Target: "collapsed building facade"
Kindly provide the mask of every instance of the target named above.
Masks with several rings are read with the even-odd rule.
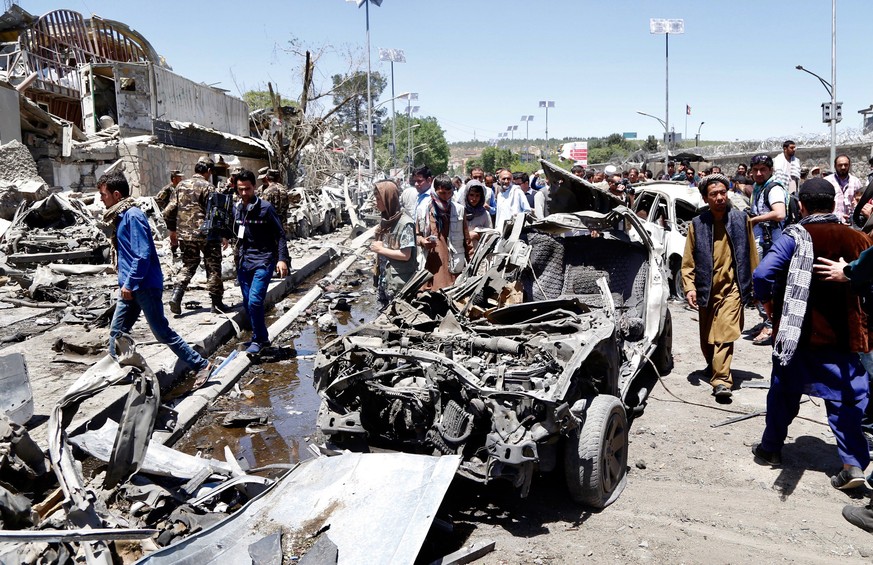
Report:
[[[223,177],[227,166],[241,166],[255,170],[268,163],[269,148],[264,142],[249,137],[249,110],[246,103],[218,88],[194,82],[175,73],[144,36],[122,23],[95,16],[87,18],[72,10],[56,10],[38,17],[30,14],[14,4],[0,18],[0,144],[16,140],[27,146],[36,160],[39,174],[49,186],[77,192],[95,188],[96,179],[110,167],[120,167],[129,179],[134,196],[153,196],[167,181],[167,171],[177,168],[189,176],[198,157],[204,154],[218,155],[216,174]]]

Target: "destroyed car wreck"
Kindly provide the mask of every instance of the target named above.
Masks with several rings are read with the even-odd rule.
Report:
[[[479,482],[508,478],[526,496],[535,473],[555,470],[562,461],[572,499],[598,509],[614,502],[625,486],[629,420],[643,412],[655,367],[661,375],[672,367],[672,323],[666,306],[668,283],[662,256],[637,217],[613,197],[543,161],[550,175],[556,212],[540,222],[519,214],[501,236],[485,235],[465,271],[451,287],[418,294],[427,273],[412,280],[377,319],[326,345],[315,359],[314,381],[322,400],[317,426],[325,441],[324,449],[386,449],[429,454],[462,455],[459,474]]]

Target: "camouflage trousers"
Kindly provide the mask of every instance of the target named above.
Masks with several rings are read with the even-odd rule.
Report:
[[[179,240],[183,266],[175,280],[175,289],[186,290],[200,263],[202,253],[207,279],[207,289],[210,295],[219,298],[223,297],[223,284],[221,276],[221,243],[217,241]]]

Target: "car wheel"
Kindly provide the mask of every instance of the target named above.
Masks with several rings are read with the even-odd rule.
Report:
[[[333,231],[335,222],[333,210],[328,210],[325,214],[324,219],[319,231],[324,235],[328,234]]]
[[[669,308],[666,312],[663,330],[658,338],[657,345],[652,357],[652,361],[661,377],[668,374],[672,371],[674,365],[672,351],[672,317]]]
[[[311,233],[311,226],[309,221],[306,217],[297,222],[296,230],[296,234],[299,239],[305,239],[310,237]]]
[[[625,487],[628,443],[628,425],[624,407],[617,397],[607,395],[597,395],[587,407],[584,425],[570,436],[566,442],[565,471],[566,482],[572,499],[577,502],[593,508],[603,508],[615,500]]]
[[[685,294],[683,287],[681,273],[681,266],[678,265],[671,270],[671,290],[677,299],[684,300]]]

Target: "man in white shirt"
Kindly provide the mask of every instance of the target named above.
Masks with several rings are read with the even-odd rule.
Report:
[[[401,194],[400,201],[403,210],[412,220],[416,219],[416,210],[422,202],[429,196],[432,186],[433,176],[429,168],[425,165],[417,168],[413,171],[411,180],[412,186],[405,189]]]
[[[834,187],[836,192],[834,214],[839,218],[842,223],[851,223],[852,215],[854,208],[854,201],[855,195],[863,191],[863,187],[860,179],[850,173],[851,167],[851,162],[849,156],[842,154],[837,156],[834,162],[834,166],[835,172],[825,177]]]
[[[795,156],[796,148],[795,142],[791,140],[786,140],[783,144],[783,153],[773,158],[773,173],[782,186],[787,188],[790,193],[795,194],[799,185],[801,164],[799,159]]]
[[[529,211],[531,208],[524,193],[520,187],[512,184],[513,174],[507,169],[503,169],[499,174],[498,181],[503,189],[496,197],[497,203],[497,207],[495,226],[498,232],[502,233],[504,223],[519,213]]]

